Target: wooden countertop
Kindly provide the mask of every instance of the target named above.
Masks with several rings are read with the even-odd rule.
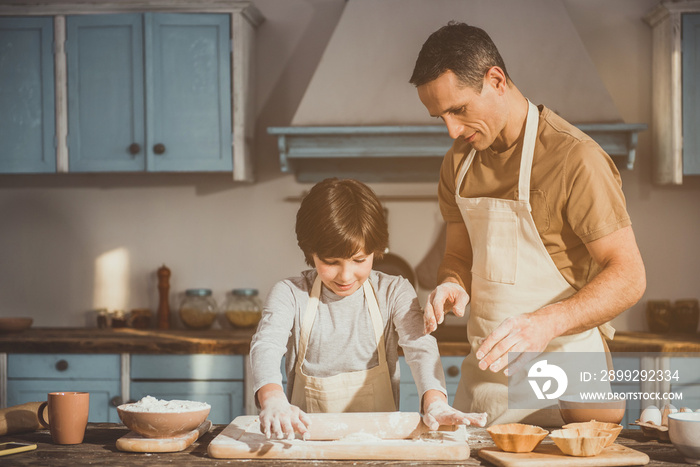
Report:
[[[21,332],[0,334],[0,352],[9,353],[123,353],[166,354],[245,354],[249,352],[251,338],[255,330],[236,330],[238,329],[196,331],[183,329],[177,330],[143,330],[128,328],[110,329],[88,328],[31,328]]]
[[[200,353],[211,354],[248,354],[254,329],[218,329],[198,331],[184,329],[172,330],[141,330],[128,328],[114,329],[80,328],[31,328],[21,332],[0,334],[0,353],[101,353],[188,354]],[[691,335],[655,334],[636,332],[617,332],[614,340],[607,342],[612,352],[660,352],[691,353],[700,352],[700,335],[696,334]],[[466,340],[466,331],[464,327],[456,326],[442,326],[435,332],[441,356],[463,356],[468,354],[470,347]]]
[[[193,354],[197,353],[216,354],[249,354],[250,343],[255,329],[215,329],[200,331],[183,329],[171,330],[141,330],[129,328],[109,329],[87,328],[31,328],[21,332],[0,334],[0,353],[123,353],[146,354]],[[465,328],[440,328],[436,334],[441,355],[466,355],[469,350]]]
[[[224,429],[225,425],[218,425],[183,452],[169,453],[130,453],[118,451],[115,446],[115,441],[129,431],[121,424],[97,424],[89,423],[83,443],[78,445],[53,445],[48,430],[41,430],[36,432],[2,437],[1,442],[15,441],[37,443],[37,450],[12,455],[0,458],[0,463],[4,466],[28,466],[73,467],[77,465],[87,465],[172,466],[219,466],[242,462],[254,466],[270,465],[289,466],[314,466],[325,465],[337,467],[364,466],[383,466],[396,463],[387,461],[333,461],[311,460],[262,460],[240,461],[208,458],[206,451],[209,442]],[[645,439],[640,430],[624,429],[616,442],[645,453],[650,457],[649,467],[658,467],[684,464],[683,458],[672,444]],[[494,446],[484,428],[468,428],[471,453],[470,459],[459,462],[440,462],[402,461],[400,465],[413,466],[452,465],[469,466],[490,465],[478,457],[478,452],[481,448]]]
[[[617,332],[613,341],[607,341],[611,351],[616,352],[643,352],[650,353],[654,352],[669,353],[695,353],[700,352],[700,334],[655,334],[639,332]]]

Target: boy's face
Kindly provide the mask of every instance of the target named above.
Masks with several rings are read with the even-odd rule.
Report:
[[[372,269],[374,254],[367,254],[363,252],[358,252],[350,258],[327,258],[321,259],[315,253],[313,256],[314,264],[323,284],[338,296],[348,296],[356,292],[369,276]]]

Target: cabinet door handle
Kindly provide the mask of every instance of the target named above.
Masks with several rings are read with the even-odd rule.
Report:
[[[60,359],[62,360],[57,361],[55,365],[56,370],[62,372],[67,370],[69,366],[68,362],[66,360]]]
[[[132,143],[129,147],[128,149],[130,154],[133,155],[137,155],[141,150],[141,148],[139,144],[137,143]]]
[[[125,403],[122,397],[120,396],[114,396],[110,401],[110,405],[117,407],[124,404]],[[126,402],[127,403],[132,403],[136,402],[135,400],[131,399]]]
[[[164,145],[162,143],[158,143],[153,146],[153,150],[155,154],[160,155],[164,153],[166,149]]]
[[[455,377],[459,375],[460,371],[458,367],[454,365],[449,367],[448,366],[447,372],[448,376],[453,377]]]
[[[121,396],[115,396],[110,400],[110,404],[115,407],[116,407],[123,404],[123,400]]]

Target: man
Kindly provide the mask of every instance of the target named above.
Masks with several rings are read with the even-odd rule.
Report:
[[[490,424],[523,421],[558,424],[561,420],[548,415],[507,409],[508,352],[597,351],[603,354],[608,350],[601,332],[611,339],[614,331],[608,322],[640,299],[646,287],[645,271],[626,210],[620,177],[610,157],[589,137],[545,107],[531,104],[512,82],[496,46],[484,30],[453,21],[432,34],[423,45],[410,80],[431,116],[443,119],[454,142],[443,161],[438,192],[441,211],[447,224],[446,251],[438,273],[438,285],[428,298],[424,318],[426,334],[435,330],[449,310],[462,317],[467,303],[472,303],[467,328],[472,351],[463,362],[463,372],[453,406],[465,412],[488,412]]]

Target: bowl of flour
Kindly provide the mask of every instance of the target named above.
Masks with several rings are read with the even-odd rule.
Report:
[[[131,430],[138,434],[148,438],[169,438],[187,434],[195,429],[206,420],[211,408],[209,404],[202,402],[182,400],[161,400],[151,396],[147,396],[136,402],[117,406],[117,411],[122,422]]]

